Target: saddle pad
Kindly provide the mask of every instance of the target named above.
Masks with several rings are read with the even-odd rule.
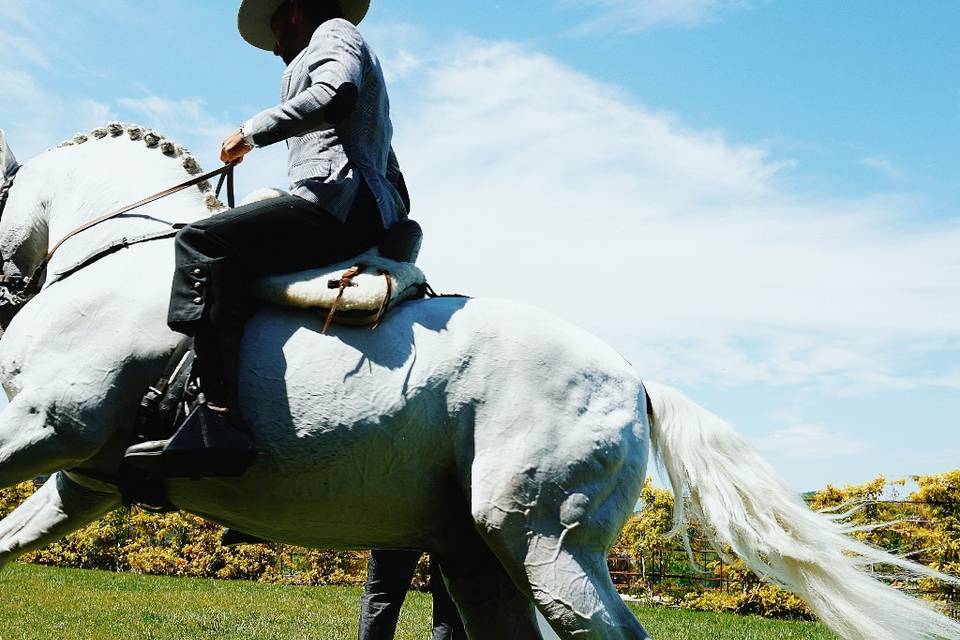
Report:
[[[426,279],[422,271],[413,263],[399,262],[382,257],[375,248],[348,261],[306,271],[259,278],[251,284],[256,299],[269,304],[328,312],[336,304],[335,323],[362,326],[375,323],[384,308],[388,309],[399,302],[419,296]],[[341,277],[353,267],[362,266],[361,274],[352,277],[350,285],[345,287],[339,302]]]

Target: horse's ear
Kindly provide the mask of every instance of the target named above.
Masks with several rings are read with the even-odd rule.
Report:
[[[7,179],[16,169],[19,166],[15,157],[7,144],[5,132],[0,128],[0,178]]]

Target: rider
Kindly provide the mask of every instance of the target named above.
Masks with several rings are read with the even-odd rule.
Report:
[[[128,451],[128,459],[155,456],[162,450],[159,472],[169,476],[236,475],[243,472],[257,451],[238,416],[237,378],[240,337],[252,309],[244,291],[250,277],[302,270],[348,259],[379,243],[387,229],[407,215],[408,197],[391,143],[392,131],[386,87],[378,59],[356,28],[369,9],[369,0],[242,0],[237,18],[241,36],[252,45],[281,57],[287,67],[282,79],[282,103],[252,117],[222,143],[221,160],[239,163],[250,150],[286,140],[292,195],[246,205],[196,222],[180,230],[176,240],[176,266],[168,315],[168,326],[195,339],[196,365],[203,399],[172,440],[143,444]]]

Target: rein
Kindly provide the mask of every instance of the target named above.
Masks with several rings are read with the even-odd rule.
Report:
[[[0,287],[6,290],[3,296],[9,304],[19,306],[38,293],[42,287],[43,282],[41,278],[54,254],[66,241],[91,228],[141,207],[199,184],[214,177],[219,176],[216,192],[218,198],[225,181],[227,185],[228,205],[234,208],[234,170],[237,163],[229,163],[217,169],[156,193],[136,202],[90,221],[70,231],[51,248],[43,259],[33,270],[29,276],[12,276],[0,275]],[[73,266],[55,275],[50,284],[61,280],[104,257],[131,245],[175,236],[181,225],[173,225],[171,229],[129,239],[123,238],[100,249]],[[13,175],[0,189],[0,216],[13,183]]]

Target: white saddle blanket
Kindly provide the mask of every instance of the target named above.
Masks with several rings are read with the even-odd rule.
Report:
[[[376,322],[394,305],[418,296],[427,279],[417,266],[410,262],[399,262],[385,258],[374,248],[347,261],[305,271],[261,278],[253,282],[253,294],[259,300],[268,304],[303,309],[314,309],[327,315],[336,304],[336,312],[333,317],[334,323],[365,326]],[[259,189],[246,197],[241,204],[259,202],[287,193],[278,189]],[[341,297],[339,283],[345,272],[358,265],[363,268],[360,274],[352,278],[349,286],[344,289]]]
[[[252,283],[254,295],[262,302],[282,306],[311,309],[326,313],[336,304],[335,324],[365,325],[375,323],[383,310],[418,295],[426,280],[425,275],[415,264],[398,262],[380,256],[376,249],[371,250],[345,262],[306,271],[261,278]],[[362,272],[352,278],[352,285],[344,288],[341,299],[337,302],[340,291],[339,283],[345,272],[357,265],[363,266]]]
[[[333,321],[340,324],[367,325],[376,322],[382,311],[418,295],[427,278],[414,263],[400,262],[382,257],[375,248],[371,250],[347,261],[310,270],[260,278],[253,282],[253,293],[260,301],[280,306],[313,309],[326,313],[336,305]],[[341,296],[339,283],[345,272],[357,265],[363,268],[360,274],[353,277]]]

